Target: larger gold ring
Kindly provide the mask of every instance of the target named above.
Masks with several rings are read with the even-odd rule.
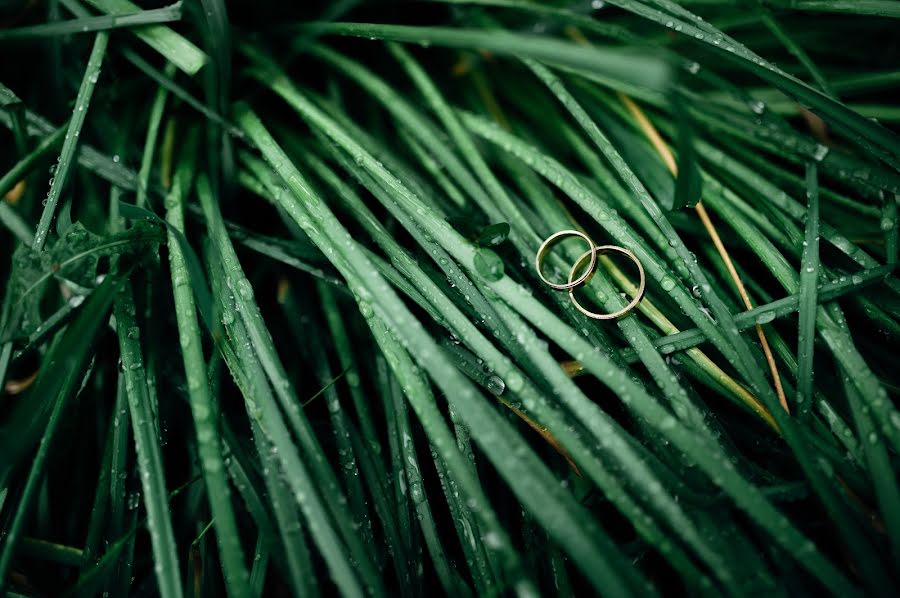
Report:
[[[625,315],[637,306],[645,292],[646,282],[645,272],[639,259],[629,250],[623,247],[613,245],[593,246],[592,250],[584,253],[576,260],[569,274],[569,284],[587,257],[591,255],[592,265],[596,260],[596,253],[603,254],[613,252],[620,253],[628,257],[637,265],[640,278],[638,291],[629,303],[623,309],[607,314],[602,314],[589,311],[576,301],[574,294],[575,285],[571,286],[568,290],[571,301],[580,312],[591,318],[601,320],[615,319]],[[587,272],[589,277],[594,271],[593,266]],[[579,281],[588,278],[582,276]]]
[[[536,255],[535,262],[535,266],[537,273],[541,280],[552,288],[559,290],[571,290],[580,285],[588,279],[593,272],[596,264],[597,254],[597,248],[591,239],[585,233],[574,230],[564,230],[553,234],[542,243]],[[582,257],[578,262],[580,264],[586,256],[590,255],[590,262],[589,266],[583,275],[573,281],[572,274],[570,274],[568,283],[554,283],[548,280],[544,275],[542,271],[542,264],[544,256],[551,246],[569,236],[576,236],[585,240],[590,248]]]

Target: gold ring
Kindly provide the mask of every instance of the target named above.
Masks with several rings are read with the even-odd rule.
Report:
[[[590,318],[601,320],[614,319],[623,316],[636,307],[641,300],[645,291],[646,281],[644,270],[640,261],[631,251],[623,247],[613,245],[593,246],[592,250],[584,253],[576,260],[569,274],[569,280],[570,284],[583,261],[590,255],[593,263],[595,262],[597,253],[603,254],[611,252],[620,253],[630,258],[638,267],[640,278],[639,288],[636,294],[625,307],[615,312],[607,314],[601,314],[589,311],[577,302],[574,296],[574,285],[569,288],[570,299],[577,309]],[[594,268],[588,269],[588,275],[593,274]]]
[[[552,288],[559,290],[571,290],[585,282],[592,274],[596,265],[597,249],[592,240],[584,233],[574,230],[564,230],[556,233],[547,238],[541,245],[536,255],[535,262],[535,268],[540,279]],[[558,242],[563,238],[570,236],[576,236],[581,238],[587,242],[590,248],[577,263],[580,264],[584,258],[590,255],[590,264],[584,274],[577,279],[573,280],[572,277],[574,273],[570,274],[568,283],[559,284],[551,282],[543,275],[541,267],[544,256],[551,246]]]

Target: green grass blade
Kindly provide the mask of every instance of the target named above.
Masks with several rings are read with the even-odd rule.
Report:
[[[116,565],[105,585],[110,594],[126,594],[132,582],[132,574],[134,543],[134,535],[126,533],[132,526],[130,522],[134,520],[134,516],[126,513],[127,503],[127,482],[129,478],[129,448],[131,444],[131,426],[129,417],[127,393],[125,387],[124,372],[120,372],[117,378],[116,400],[114,404],[113,421],[113,445],[110,466],[110,519],[107,538],[118,538],[126,534],[120,546],[117,542],[109,547],[100,561],[92,568],[82,568],[76,587],[80,585],[85,578],[89,579],[96,575],[102,564],[112,553],[119,551],[116,555]],[[126,515],[130,518],[126,521]]]
[[[32,171],[36,164],[42,160],[52,152],[62,140],[68,129],[67,124],[55,130],[52,134],[47,136],[27,155],[18,162],[0,178],[0,196],[6,195],[12,188],[30,172]]]
[[[208,182],[201,178],[198,182],[198,191],[212,237],[226,269],[226,283],[230,282],[229,289],[234,295],[236,304],[259,360],[271,382],[275,394],[285,411],[291,426],[298,438],[321,486],[321,490],[329,497],[326,506],[332,513],[343,538],[352,552],[355,563],[365,580],[366,586],[375,590],[379,585],[370,559],[360,539],[354,532],[350,516],[333,472],[326,462],[325,457],[308,421],[299,408],[300,404],[264,323],[259,308],[254,300],[252,286],[244,274],[224,227],[218,208],[213,202]]]
[[[0,549],[0,581],[4,584],[24,527],[25,519],[34,506],[35,495],[42,480],[47,459],[62,416],[76,392],[79,381],[80,369],[72,368],[67,370],[63,370],[58,390],[51,398],[45,396],[44,400],[52,403],[52,409],[30,468],[16,509],[5,533],[2,549]],[[65,343],[64,337],[53,347],[57,348]]]
[[[853,385],[847,372],[842,372],[842,378],[853,418],[863,449],[869,471],[871,485],[874,489],[878,505],[891,548],[892,561],[895,568],[900,561],[900,545],[897,534],[900,533],[900,490],[896,475],[891,466],[888,450],[872,419],[859,395],[858,389]]]
[[[170,28],[162,25],[152,25],[132,32],[148,45],[188,75],[194,75],[207,63],[208,57],[191,42]],[[86,0],[90,5],[107,15],[119,15],[133,13],[141,8],[128,0]]]
[[[800,11],[879,16],[893,18],[900,18],[900,3],[895,0],[778,0],[773,4]]]
[[[202,348],[202,342],[187,264],[178,242],[172,234],[169,239],[169,258],[180,345],[182,351],[189,396],[208,499],[215,524],[215,533],[221,554],[226,587],[230,596],[250,596],[248,577],[223,462],[223,449],[218,433],[215,415],[218,409],[210,392]],[[184,224],[182,180],[187,177],[177,176],[166,203],[167,207],[166,220],[175,229],[184,231]]]
[[[105,31],[113,29],[135,27],[143,27],[148,25],[172,22],[181,20],[181,1],[172,5],[155,9],[143,10],[133,13],[117,15],[105,15],[52,22],[38,25],[7,29],[0,32],[0,41],[6,40],[36,38],[51,36],[58,36],[90,32]]]
[[[723,302],[719,294],[710,284],[696,260],[644,186],[608,139],[593,122],[577,101],[568,92],[561,82],[546,68],[535,62],[528,65],[573,116],[610,163],[620,178],[635,195],[669,240],[669,244],[677,254],[677,258],[683,261],[691,276],[691,284],[697,287],[719,323],[714,334],[723,340],[723,344],[716,344],[762,398],[767,399],[770,407],[775,402],[771,388],[756,366],[746,341],[735,332],[732,315]],[[671,294],[682,285],[669,281],[660,281],[662,289]],[[705,325],[704,319],[694,316],[695,323]],[[680,304],[684,310],[688,309],[682,300]],[[696,307],[691,303],[694,313]],[[605,221],[601,225],[609,226]],[[613,236],[617,236],[611,229]]]
[[[315,596],[319,595],[299,511],[287,483],[280,479],[280,463],[258,421],[254,418],[259,415],[251,411],[251,427],[254,443],[261,463],[264,486],[268,493],[275,521],[270,521],[269,513],[262,494],[256,490],[256,480],[251,478],[251,473],[237,439],[229,427],[223,426],[223,437],[228,445],[232,456],[229,467],[232,478],[259,527],[270,539],[273,551],[296,595]],[[248,412],[264,400],[275,401],[265,383],[265,374],[249,352],[249,340],[233,304],[229,303],[223,309],[223,319],[232,321],[226,328],[232,343],[219,342],[218,347],[234,377],[237,386],[247,401]],[[224,276],[213,266],[213,287],[217,296],[223,297]],[[275,524],[281,541],[277,544]]]
[[[588,49],[564,41],[524,34],[515,34],[502,30],[485,30],[374,24],[364,23],[311,23],[303,28],[322,34],[336,34],[367,38],[469,49],[485,49],[502,55],[524,56],[551,63],[602,74],[653,89],[665,89],[671,80],[669,66],[661,59],[648,55],[611,48],[594,48]]]
[[[519,499],[535,509],[537,501],[559,501],[554,513],[557,520],[550,528],[556,534],[561,534],[563,529],[567,530],[564,536],[572,557],[577,560],[596,585],[618,578],[618,574],[607,567],[597,571],[598,563],[605,563],[604,550],[594,546],[595,540],[586,540],[582,531],[585,520],[574,526],[572,507],[567,496],[554,491],[555,484],[545,477],[549,474],[505,423],[476,399],[468,382],[441,357],[432,339],[420,332],[417,342],[423,343],[420,350],[415,351],[449,396],[458,396],[473,404],[467,405],[464,417],[481,440],[488,455],[517,493]],[[334,219],[333,215],[309,189],[278,146],[253,114],[244,110],[237,118],[247,133],[261,148],[270,164],[276,166],[285,182],[297,197],[295,201],[285,207],[310,236],[321,243],[325,242],[313,227],[310,218],[321,218],[336,235],[349,241],[345,246],[355,247],[344,229]],[[395,322],[391,327],[424,332],[418,322],[408,315],[408,311],[371,268],[363,254],[353,255],[347,259],[357,260],[352,269],[357,275],[372,280],[367,284],[380,290],[375,297],[370,289],[365,297],[375,301],[385,300],[385,307],[378,306],[381,317],[390,317]],[[523,456],[511,462],[496,452],[501,448],[496,442],[503,442],[503,453],[519,450]],[[374,167],[375,162],[371,157],[359,156],[368,167]],[[527,493],[522,491],[525,480],[535,480],[528,483],[530,489]],[[339,137],[341,143],[347,143],[350,139]],[[539,510],[536,516],[541,517],[545,511]],[[594,530],[594,538],[601,532]],[[329,129],[329,135],[337,132]],[[538,490],[540,495],[531,495]]]
[[[655,543],[662,543],[662,538],[649,526],[642,525],[645,516],[640,508],[625,495],[620,486],[594,459],[580,441],[574,439],[569,431],[572,423],[559,421],[529,382],[519,383],[515,380],[525,380],[523,374],[511,367],[508,360],[497,352],[466,318],[442,293],[438,288],[415,264],[392,239],[363,204],[361,200],[334,176],[327,177],[321,166],[316,170],[331,181],[329,182],[349,204],[353,212],[363,216],[362,223],[388,254],[397,266],[429,299],[433,306],[431,311],[441,314],[441,321],[446,323],[453,334],[478,350],[480,355],[489,366],[512,384],[511,390],[522,397],[522,402],[538,421],[550,429],[591,477],[607,492],[612,501],[626,513],[642,534]],[[675,521],[681,521],[681,528],[689,529],[690,525],[677,510],[673,511],[672,506],[660,501],[656,506]],[[557,375],[556,387],[564,378],[556,363],[551,361],[548,370]],[[690,568],[680,551],[672,550],[671,557],[682,566]],[[607,428],[599,430],[593,427],[596,437],[607,439],[615,433]],[[647,474],[633,458],[625,457],[629,462],[631,471],[640,471]],[[689,539],[704,551],[701,541],[695,536]],[[530,360],[535,362],[540,358],[530,355]],[[716,566],[723,570],[722,563],[715,562]],[[713,562],[717,560],[706,552]]]
[[[46,199],[40,221],[37,228],[32,245],[35,250],[40,251],[45,245],[51,222],[55,214],[57,205],[63,189],[68,179],[80,133],[97,81],[108,43],[108,33],[97,33],[76,100],[75,105],[56,167],[49,192]]]
[[[154,568],[160,594],[166,598],[179,598],[183,595],[175,540],[169,509],[161,449],[148,390],[140,340],[140,330],[135,314],[134,295],[127,283],[120,292],[115,304],[115,315],[126,387],[139,469],[155,562]]]
[[[819,270],[819,205],[817,172],[814,163],[807,166],[808,204],[806,227],[806,235],[801,263],[799,296],[800,304],[799,312],[800,326],[798,337],[798,358],[797,405],[800,416],[809,413],[813,398],[813,366],[814,348]]]
[[[831,87],[820,70],[805,51],[800,47],[780,24],[769,9],[761,2],[761,1],[757,1],[758,8],[761,19],[764,24],[781,43],[804,67],[821,90],[825,94],[833,98],[836,97]]]

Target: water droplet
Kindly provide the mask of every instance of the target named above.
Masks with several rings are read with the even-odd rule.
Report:
[[[492,375],[487,378],[485,382],[485,386],[487,390],[496,396],[502,395],[506,388],[506,384],[500,377],[495,375]]]
[[[374,312],[371,306],[368,302],[364,301],[360,301],[358,305],[360,311],[364,318],[368,319],[374,316]]]
[[[770,311],[759,315],[756,320],[757,324],[766,324],[774,321],[776,315],[774,311]]]
[[[817,144],[815,148],[812,156],[815,161],[820,162],[827,156],[829,152],[829,148],[822,144]]]

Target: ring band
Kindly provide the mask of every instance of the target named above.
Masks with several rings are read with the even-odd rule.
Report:
[[[552,288],[559,290],[571,290],[585,282],[592,274],[596,265],[597,255],[597,247],[590,238],[585,233],[574,230],[564,230],[556,233],[547,238],[541,245],[536,255],[535,262],[535,267],[538,275],[542,281]],[[586,241],[590,248],[575,264],[579,264],[588,256],[590,256],[590,262],[589,266],[583,275],[573,281],[574,269],[570,274],[568,283],[559,284],[551,282],[543,275],[542,268],[542,262],[546,253],[551,246],[568,236],[576,236]]]
[[[640,278],[639,288],[636,294],[626,306],[618,311],[607,314],[591,312],[578,303],[574,295],[575,285],[570,286],[568,290],[571,301],[580,312],[591,318],[601,320],[615,319],[625,315],[637,306],[641,300],[645,291],[646,283],[645,272],[639,259],[628,249],[614,245],[592,246],[592,250],[584,253],[575,261],[569,275],[569,283],[572,283],[573,277],[580,267],[583,261],[590,255],[593,264],[595,262],[597,253],[603,254],[613,252],[622,254],[628,257],[637,265]],[[594,271],[593,266],[587,272],[589,277]],[[583,279],[588,277],[580,277],[579,281]]]

